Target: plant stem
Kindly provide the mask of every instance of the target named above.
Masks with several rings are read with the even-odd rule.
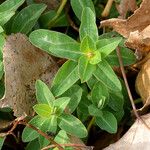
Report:
[[[65,6],[67,2],[67,0],[61,0],[61,3],[57,11],[55,16],[52,18],[48,24],[48,27],[51,28],[55,23],[57,19],[60,15]]]
[[[89,124],[87,128],[88,134],[90,130],[95,121],[95,117],[91,117],[93,118],[91,119]]]
[[[125,84],[128,94],[130,100],[133,110],[134,113],[137,119],[140,120],[150,131],[150,128],[147,124],[139,115],[136,109],[136,106],[135,106],[133,98],[130,90],[126,76],[125,71],[123,64],[122,57],[121,56],[120,49],[118,46],[116,52],[117,50],[117,54],[120,66],[121,71]]]
[[[34,126],[28,123],[24,120],[21,122],[19,123],[22,124],[23,124],[30,128],[31,128],[36,131],[41,135],[47,139],[48,141],[54,145],[56,146],[54,147],[56,147],[60,150],[64,150],[64,148],[56,142],[54,141],[52,137],[48,135]]]
[[[108,0],[106,5],[101,15],[103,17],[107,17],[109,14],[110,10],[112,6],[113,0]]]

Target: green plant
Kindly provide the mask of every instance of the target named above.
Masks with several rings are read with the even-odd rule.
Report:
[[[116,133],[117,129],[117,124],[121,119],[123,115],[123,103],[122,89],[121,82],[115,74],[112,68],[108,63],[107,59],[111,54],[116,56],[113,52],[122,40],[122,37],[104,38],[100,38],[98,34],[98,29],[95,22],[96,20],[95,13],[88,7],[84,7],[82,12],[81,23],[79,31],[80,38],[80,42],[76,41],[70,37],[64,34],[54,31],[47,30],[43,29],[36,30],[31,33],[29,37],[32,44],[41,49],[57,57],[69,59],[62,66],[57,73],[49,90],[48,87],[44,91],[43,83],[36,85],[37,93],[37,99],[39,104],[35,105],[34,109],[39,116],[47,121],[47,117],[54,113],[53,117],[61,119],[64,118],[58,125],[60,129],[63,129],[65,133],[77,136],[77,137],[82,138],[87,136],[87,132],[81,121],[85,121],[87,117],[92,116],[92,118],[87,128],[88,132],[93,124],[98,125],[101,129],[105,130],[111,133]],[[82,96],[74,98],[71,97],[72,94],[77,92],[74,86],[83,87],[81,91]],[[48,128],[52,133],[54,128],[48,127],[55,124],[55,128],[54,132],[56,132],[57,123],[55,118],[55,122],[48,123],[45,129],[47,132]],[[26,127],[23,133],[23,140],[26,141],[24,137],[28,133]],[[80,120],[78,120],[74,115],[70,115],[76,111]],[[41,129],[42,127],[40,121],[38,121],[38,124],[33,124]],[[36,137],[30,135],[28,141],[35,139],[38,135],[34,136]],[[33,120],[40,117],[36,116],[30,123],[32,124]],[[40,98],[39,93],[45,95]],[[43,104],[45,97],[47,104]],[[85,118],[82,118],[82,114],[86,116]],[[78,123],[79,127],[78,130],[76,123]],[[59,99],[54,101],[55,97]],[[61,97],[66,95],[67,92],[67,97]],[[59,114],[57,110],[61,110]],[[62,98],[62,101],[57,101]],[[66,112],[70,114],[65,113],[65,109],[66,107]],[[58,104],[56,107],[55,103]],[[52,96],[51,91],[54,96]]]
[[[92,0],[87,0],[83,1],[73,0],[70,1],[73,10],[79,22],[81,22],[79,30],[79,39],[76,40],[65,34],[47,29],[40,29],[40,22],[43,27],[48,28],[66,25],[68,25],[65,14],[62,10],[67,1],[63,0],[57,12],[51,11],[45,13],[41,15],[46,8],[46,4],[32,4],[24,8],[15,15],[15,11],[25,2],[22,0],[8,0],[0,5],[0,77],[1,79],[4,73],[2,59],[2,50],[4,43],[6,34],[21,32],[25,34],[30,34],[29,39],[32,44],[54,56],[67,59],[65,63],[59,69],[51,85],[49,86],[39,80],[36,81],[36,98],[38,103],[33,108],[37,115],[28,122],[43,132],[52,135],[55,141],[60,144],[71,143],[70,136],[75,136],[82,139],[83,138],[86,140],[88,133],[93,125],[99,126],[101,130],[105,130],[110,133],[116,133],[118,124],[122,118],[124,113],[124,99],[123,83],[116,75],[112,67],[119,65],[117,55],[115,50],[118,45],[122,48],[121,52],[124,65],[128,65],[134,63],[135,59],[133,52],[123,46],[124,39],[119,35],[112,33],[108,33],[100,35],[96,22],[96,17],[95,10]],[[23,131],[22,136],[23,142],[29,142],[26,149],[41,149],[49,144],[48,140],[33,129],[26,126]],[[0,148],[3,143],[5,138],[0,139]],[[34,28],[38,28],[38,30],[31,32]],[[39,24],[36,22],[40,18]],[[68,147],[65,149],[73,149]]]

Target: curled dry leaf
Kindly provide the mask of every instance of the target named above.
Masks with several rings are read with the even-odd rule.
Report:
[[[137,91],[140,95],[144,104],[144,105],[141,110],[143,110],[146,106],[150,105],[150,59],[148,60],[147,61],[145,64],[144,63],[137,77],[136,82],[136,89]]]
[[[142,4],[141,2],[140,8],[135,11],[133,15],[132,15],[127,19],[117,19],[117,18],[105,20],[101,22],[101,26],[109,26],[111,27],[116,31],[123,36],[127,38],[128,36],[129,38],[130,32],[138,31],[137,30],[140,32],[149,25],[150,25],[150,19],[149,15],[150,11],[150,0],[143,0]]]
[[[129,37],[126,41],[125,43],[127,47],[131,48],[132,49],[138,50],[140,53],[140,51],[144,53],[144,51],[146,55],[147,53],[150,49],[150,25],[146,27],[143,31],[139,32],[138,30],[130,33]]]
[[[137,120],[136,121],[131,127],[125,135],[117,142],[113,144],[112,144],[103,150],[149,150],[150,148],[150,131],[141,121]],[[150,114],[147,114],[142,117],[145,122],[149,125],[150,125]]]
[[[24,115],[24,114],[28,115],[32,115],[33,114],[32,107],[35,102],[35,82],[38,78],[42,80],[48,84],[50,84],[51,81],[58,68],[56,64],[51,57],[51,56],[37,48],[32,45],[31,44],[28,40],[28,39],[25,35],[18,33],[7,37],[6,42],[3,49],[3,59],[5,75],[5,92],[4,96],[0,102],[0,106],[1,108],[6,107],[10,107],[14,110],[14,115],[18,117]]]
[[[121,0],[120,4],[118,5],[116,5],[116,7],[120,15],[120,18],[125,19],[127,12],[129,11],[133,12],[137,9],[136,0]]]

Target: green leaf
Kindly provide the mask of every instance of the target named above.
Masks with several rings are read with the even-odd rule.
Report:
[[[21,33],[28,34],[32,29],[35,24],[42,13],[46,8],[46,5],[44,4],[34,4],[30,5],[27,7],[21,10],[15,17],[12,24],[11,28],[11,32],[14,33],[20,32]]]
[[[94,54],[94,55],[90,60],[89,62],[94,65],[99,63],[101,60],[101,53],[99,51],[95,51]]]
[[[54,140],[58,143],[63,144],[69,143],[67,144],[71,143],[69,138],[67,134],[64,130],[60,130],[58,134],[57,135]],[[75,148],[71,147],[65,147],[63,146],[65,150],[72,150]],[[54,148],[54,150],[58,150],[58,148]]]
[[[45,83],[40,80],[37,80],[35,85],[36,89],[36,97],[38,101],[38,103],[47,104],[50,106],[52,106],[53,102],[55,99],[55,98],[51,92],[49,88]]]
[[[53,115],[51,117],[45,120],[40,129],[41,130],[46,133],[50,133],[48,132],[53,133],[55,134],[57,130],[57,117]],[[49,143],[49,142],[46,138],[41,135],[39,135],[39,138],[40,148],[42,148],[48,145]]]
[[[4,28],[3,30],[2,26],[0,26],[0,33],[4,32]]]
[[[3,62],[0,62],[0,80],[2,78],[4,71]]]
[[[54,102],[54,107],[57,107],[57,110],[59,115],[64,111],[68,104],[70,100],[70,98],[68,97],[63,97],[56,99]]]
[[[113,91],[121,91],[122,87],[121,88],[121,84],[119,80],[114,72],[108,63],[104,60],[102,61],[97,65],[97,69],[96,70],[94,73],[94,75],[97,79],[98,80],[104,84],[106,86]]]
[[[29,37],[30,42],[37,47],[53,55],[58,57],[63,58],[69,59],[77,61],[78,59],[82,54],[80,50],[80,44],[70,37],[62,33],[56,32],[57,31],[52,31],[41,29],[40,29],[32,32]]]
[[[16,13],[13,11],[9,12],[10,13],[6,12],[0,13],[0,25],[2,26],[10,20],[10,18]]]
[[[109,96],[108,89],[103,83],[99,82],[97,82],[94,86],[91,92],[92,100],[93,104],[94,104],[99,108],[103,108],[108,102]]]
[[[61,122],[60,120],[59,127],[63,130],[65,130],[68,134],[76,136],[80,138],[83,138],[87,136],[87,131],[85,127],[80,120],[72,115],[67,114],[63,114],[60,118]]]
[[[84,114],[85,114],[89,115],[88,108],[89,105],[91,105],[91,101],[88,99],[87,95],[83,90],[83,94],[80,102],[78,106],[78,110],[79,110]]]
[[[5,42],[5,35],[4,34],[0,34],[0,60],[2,63],[3,59],[3,49]]]
[[[73,10],[75,14],[78,18],[80,21],[81,19],[82,12],[85,7],[89,7],[93,12],[94,14],[95,12],[95,10],[92,0],[71,0],[71,5]]]
[[[117,121],[113,114],[107,111],[103,111],[103,113],[100,117],[96,117],[96,123],[101,129],[105,130],[110,133],[116,133],[117,131]]]
[[[68,62],[64,63],[57,73],[53,81],[51,91],[52,89],[53,94],[56,96],[58,96],[62,94],[66,91],[78,80],[79,80],[78,70],[77,63],[72,61],[66,61]]]
[[[88,81],[90,79],[96,68],[96,66],[89,63],[89,61],[87,57],[85,56],[81,56],[83,57],[80,57],[78,64],[78,69],[80,78],[82,83]]]
[[[64,144],[71,143],[70,139],[67,134],[64,130],[60,130],[56,136],[54,140],[56,142],[60,144]],[[73,150],[73,148],[69,147],[71,148],[68,147],[64,149],[67,150]],[[54,148],[54,150],[58,150],[58,148]],[[64,148],[64,147],[63,146],[63,148]]]
[[[5,141],[5,137],[0,137],[0,150],[1,150],[4,142]]]
[[[101,116],[102,115],[102,111],[96,107],[96,106],[92,104],[93,105],[89,105],[88,108],[89,114],[93,116]]]
[[[110,108],[111,108],[115,111],[121,111],[119,110],[123,109],[124,102],[124,98],[122,92],[120,91],[121,92],[117,92],[109,91],[110,95],[110,99],[108,104]]]
[[[36,139],[28,143],[25,149],[26,150],[40,150],[40,145],[38,140]]]
[[[124,47],[120,47],[121,51],[120,51],[124,66],[130,65],[135,63],[136,62],[136,58],[134,54],[134,52],[129,49]],[[106,57],[107,62],[110,64],[112,65],[110,66],[121,66],[119,64],[118,57],[116,51],[112,52],[112,53],[107,56],[109,57]]]
[[[22,138],[23,142],[27,142],[31,141],[35,139],[39,136],[39,133],[38,133],[34,130],[28,127],[25,127],[22,134]],[[38,128],[39,130],[42,125],[45,119],[42,118],[38,116],[36,116],[31,120],[30,119],[29,124],[31,124],[37,128]]]
[[[115,49],[121,41],[123,39],[120,37],[115,37],[117,38],[113,37],[115,38],[105,39],[101,39],[98,41],[97,42],[97,48],[100,53],[101,53],[102,57],[103,58],[104,58],[108,55],[114,50],[115,50]]]
[[[49,105],[45,104],[37,104],[33,106],[34,109],[37,114],[42,117],[49,118],[50,118],[52,110],[52,109]]]
[[[58,18],[56,20],[54,24],[50,24],[48,23],[52,21],[51,20],[55,17],[57,13],[56,10],[51,10],[47,12],[42,15],[41,16],[39,20],[40,21],[40,25],[42,25],[42,27],[47,28],[49,27],[47,26],[56,27],[61,27],[68,26],[68,22],[67,17],[64,10],[63,12],[62,10],[62,12]]]
[[[81,99],[82,93],[82,88],[78,85],[73,85],[70,89],[65,92],[62,96],[70,97],[70,100],[68,106],[68,111],[71,113],[75,112],[74,111],[77,107]]]
[[[95,15],[92,10],[88,7],[85,7],[82,13],[81,22],[81,23],[79,31],[80,35],[80,41],[82,41],[84,37],[88,35],[92,40],[96,42],[98,39],[98,31],[96,23],[96,19]]]
[[[24,2],[26,0],[7,0],[1,4],[0,7],[0,12],[3,12],[8,11],[6,12],[11,11],[16,11],[20,5],[21,6]]]
[[[94,41],[87,35],[86,35],[81,42],[80,49],[80,50],[86,54],[90,52],[92,53],[92,52],[96,50],[96,45]],[[88,58],[88,55],[87,56]]]
[[[87,83],[88,87],[92,90],[94,86],[96,83],[97,81],[98,83],[98,81],[94,75],[87,81]]]
[[[1,4],[0,7],[0,25],[2,26],[7,22],[9,21],[11,17],[15,14],[15,12],[18,8],[20,6],[24,3],[25,0],[7,0]]]

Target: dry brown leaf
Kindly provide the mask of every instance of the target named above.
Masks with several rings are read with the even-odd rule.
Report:
[[[116,31],[123,36],[127,38],[128,36],[129,38],[130,32],[138,31],[137,30],[140,32],[149,25],[150,25],[150,19],[149,15],[150,11],[150,0],[143,0],[142,4],[141,2],[140,8],[135,11],[133,15],[132,15],[127,19],[117,19],[117,18],[105,20],[101,22],[101,26],[103,27],[104,26],[109,26],[111,27]]]
[[[144,63],[137,77],[136,82],[136,89],[137,91],[140,95],[142,99],[144,104],[145,104],[143,108],[149,105],[150,105],[150,59],[148,60],[147,61],[145,64]]]
[[[150,49],[150,25],[146,27],[143,31],[139,32],[138,30],[130,33],[129,37],[126,41],[125,43],[127,47],[131,48],[132,49],[139,50],[137,51],[141,52],[139,51],[144,52],[147,54],[147,53]]]
[[[4,96],[0,102],[0,106],[1,108],[6,107],[10,107],[14,110],[14,115],[18,117],[24,115],[24,114],[28,115],[32,115],[33,111],[32,112],[32,107],[35,102],[35,81],[40,78],[42,80],[48,84],[50,83],[52,79],[58,68],[56,64],[51,57],[51,56],[37,48],[32,45],[31,44],[28,40],[28,38],[24,35],[19,33],[7,37],[6,43],[5,43],[3,51],[3,59],[5,74],[5,92]]]
[[[127,12],[129,11],[133,12],[137,9],[136,0],[121,0],[120,4],[118,5],[116,5],[118,11],[120,15],[120,18],[125,19],[126,17]]]
[[[137,120],[136,121],[131,127],[125,135],[117,142],[113,144],[112,144],[103,150],[149,150],[150,148],[150,131],[141,121]],[[143,120],[149,125],[150,125],[150,114],[149,114],[142,116]]]

